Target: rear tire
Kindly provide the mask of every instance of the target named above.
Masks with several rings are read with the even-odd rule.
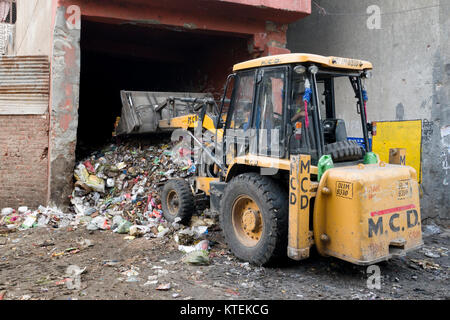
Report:
[[[331,144],[325,145],[325,154],[331,155],[333,162],[355,161],[363,158],[363,151],[361,147],[354,141],[341,141]]]
[[[246,173],[236,177],[226,185],[221,206],[220,222],[228,247],[236,257],[256,265],[267,265],[287,256],[288,218],[288,201],[286,192],[270,178],[256,173]]]
[[[172,179],[167,182],[164,186],[161,199],[164,217],[168,222],[173,223],[177,217],[181,218],[181,223],[186,225],[189,221],[194,211],[194,196],[192,193],[190,186],[188,182],[182,179]]]

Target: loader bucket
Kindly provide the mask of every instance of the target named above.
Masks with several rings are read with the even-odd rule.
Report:
[[[122,111],[120,120],[116,130],[116,135],[131,134],[153,133],[165,131],[170,131],[171,129],[159,128],[159,121],[164,120],[169,120],[173,118],[200,112],[194,110],[194,104],[177,100],[172,98],[199,98],[197,99],[213,98],[212,94],[208,93],[192,93],[170,92],[152,92],[130,91],[121,91]]]

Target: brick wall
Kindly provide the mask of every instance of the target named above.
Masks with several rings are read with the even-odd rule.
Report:
[[[0,208],[7,207],[17,207],[22,205],[34,208],[46,204],[47,193],[48,165],[48,126],[49,122],[48,115],[0,115]]]

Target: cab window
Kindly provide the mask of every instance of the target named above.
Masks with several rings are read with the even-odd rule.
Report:
[[[284,130],[283,119],[286,88],[286,78],[287,68],[283,67],[281,68],[261,69],[262,75],[258,84],[258,89],[255,113],[255,128],[259,131],[258,135],[259,141],[258,140],[259,152],[262,155],[280,157],[284,140],[283,138]]]

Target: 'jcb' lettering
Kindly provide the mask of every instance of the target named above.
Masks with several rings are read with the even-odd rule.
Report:
[[[378,233],[383,234],[383,221],[382,217],[380,217],[377,222],[376,225],[371,217],[370,219],[369,217],[368,226],[368,235],[370,239],[373,235],[373,234],[378,235]]]
[[[408,210],[407,213],[407,224],[408,228],[411,228],[417,225],[418,223],[418,212],[415,210]],[[413,214],[414,218],[414,222],[413,223],[411,219]]]

